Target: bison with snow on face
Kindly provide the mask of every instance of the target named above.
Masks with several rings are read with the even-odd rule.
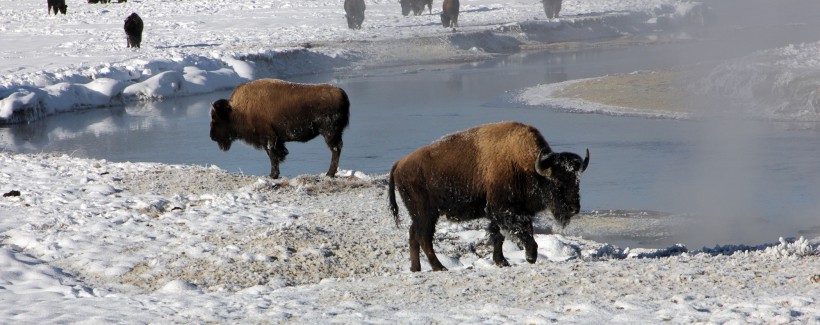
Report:
[[[140,48],[141,38],[142,40],[143,23],[142,19],[135,13],[133,13],[125,19],[124,28],[127,38],[127,48]]]
[[[229,99],[220,99],[212,103],[210,136],[224,152],[229,150],[233,140],[240,139],[258,149],[264,149],[269,157],[271,164],[270,177],[279,178],[279,163],[283,161],[288,153],[284,142],[295,141],[306,142],[322,134],[333,156],[326,176],[335,177],[343,144],[342,137],[343,130],[348,126],[350,104],[347,94],[340,88],[326,84],[300,84],[274,79],[260,79],[238,86]]]
[[[531,126],[513,122],[502,122],[483,125],[449,135],[402,158],[393,165],[389,179],[389,207],[398,227],[399,213],[394,191],[398,190],[412,221],[409,231],[411,271],[420,271],[419,248],[423,250],[434,271],[446,270],[435,255],[432,243],[437,219],[443,214],[449,220],[458,222],[481,218],[489,218],[488,237],[494,249],[493,260],[497,266],[510,266],[502,252],[503,236],[501,230],[525,248],[527,262],[534,263],[537,257],[537,244],[533,237],[532,219],[540,211],[548,209],[563,228],[580,209],[579,181],[589,162],[589,150],[583,160],[578,154],[566,152],[559,153],[553,152],[538,130]]]
[[[559,13],[561,9],[562,1],[563,0],[542,0],[542,5],[543,3],[544,10],[548,19],[557,18],[559,17]]]
[[[444,0],[442,7],[442,12],[440,15],[442,24],[444,28],[453,27],[457,27],[458,25],[459,6],[460,6],[459,0]]]
[[[364,14],[366,7],[364,0],[345,0],[344,7],[346,14],[345,16],[347,21],[348,27],[351,29],[361,29],[361,26],[364,19]]]

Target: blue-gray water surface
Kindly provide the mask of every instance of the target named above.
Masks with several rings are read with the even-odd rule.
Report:
[[[816,125],[741,120],[687,121],[566,113],[544,108],[521,107],[508,101],[510,93],[539,84],[641,70],[660,69],[735,55],[728,50],[691,55],[684,43],[585,49],[574,51],[521,53],[479,63],[451,65],[433,65],[338,72],[290,79],[299,82],[329,82],[346,89],[351,100],[351,122],[345,133],[340,168],[385,175],[395,160],[449,133],[492,121],[515,120],[534,125],[542,132],[554,150],[580,153],[589,148],[592,161],[582,180],[582,207],[584,211],[599,210],[655,211],[690,219],[687,227],[673,229],[672,240],[696,247],[724,244],[756,244],[777,241],[777,236],[795,236],[820,230],[820,133]],[[231,95],[226,92],[63,114],[25,125],[13,125],[0,128],[0,150],[29,153],[52,152],[117,161],[147,161],[180,164],[216,165],[232,172],[264,176],[269,172],[269,162],[264,152],[236,143],[229,152],[222,152],[209,137],[209,103]],[[290,154],[280,167],[284,177],[325,172],[331,156],[321,137],[307,143],[287,143]]]

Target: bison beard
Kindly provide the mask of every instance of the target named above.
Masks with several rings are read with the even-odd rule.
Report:
[[[143,22],[139,15],[133,13],[125,19],[124,28],[125,32],[127,36],[127,48],[140,48],[141,39],[141,35],[143,30]]]
[[[528,262],[535,263],[537,255],[537,245],[533,237],[532,218],[541,211],[548,209],[563,228],[580,209],[579,183],[581,174],[589,164],[589,150],[584,159],[573,153],[554,153],[538,131],[533,127],[514,122],[503,122],[479,126],[447,136],[398,160],[391,169],[388,192],[390,211],[399,227],[399,213],[394,191],[399,192],[412,221],[409,231],[411,271],[420,271],[419,251],[423,250],[434,272],[446,269],[437,258],[432,243],[437,219],[443,214],[449,220],[458,222],[480,218],[489,218],[488,236],[493,248],[493,260],[497,266],[510,266],[502,251],[503,238],[502,231],[514,237],[518,243],[523,244]]]
[[[240,139],[256,148],[265,150],[271,162],[270,178],[279,178],[279,165],[285,158],[288,153],[285,142],[293,141],[306,142],[322,134],[332,154],[331,162],[326,176],[334,177],[336,173],[343,145],[342,134],[349,121],[349,100],[346,93],[340,88],[325,84],[298,84],[275,79],[261,79],[237,86],[230,99],[219,99],[212,104],[210,137],[224,151],[229,150],[233,141]]]

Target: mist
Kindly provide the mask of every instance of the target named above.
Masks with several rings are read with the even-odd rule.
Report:
[[[820,147],[811,143],[820,143],[820,67],[813,69],[791,53],[818,47],[820,36],[820,1],[798,0],[773,1],[754,0],[706,1],[709,10],[704,12],[704,25],[691,29],[695,36],[689,48],[678,55],[701,58],[697,65],[686,68],[688,73],[696,73],[695,83],[684,86],[688,96],[687,106],[701,118],[696,123],[698,132],[692,134],[692,163],[667,171],[680,180],[680,185],[670,189],[658,189],[657,198],[667,200],[674,210],[691,214],[693,221],[677,232],[711,245],[763,242],[776,242],[778,238],[766,238],[767,234],[778,233],[796,236],[818,232],[820,224]],[[796,137],[814,139],[818,141],[789,141]]]

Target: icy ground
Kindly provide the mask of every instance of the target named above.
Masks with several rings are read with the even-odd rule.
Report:
[[[463,323],[672,322],[811,323],[820,321],[820,284],[811,278],[819,272],[820,238],[776,241],[758,246],[734,246],[692,250],[677,245],[664,249],[627,249],[570,236],[538,234],[539,258],[535,265],[525,264],[522,251],[509,242],[504,249],[513,266],[503,269],[493,266],[481,224],[439,224],[436,244],[440,258],[451,270],[445,273],[409,273],[406,231],[408,216],[402,210],[403,229],[397,229],[386,207],[386,176],[344,172],[337,179],[308,175],[280,180],[230,175],[216,168],[145,163],[114,163],[52,155],[24,155],[0,153],[0,187],[4,193],[20,192],[0,199],[0,228],[4,242],[0,248],[0,323],[121,323],[290,322]],[[550,227],[549,216],[543,216],[540,233]],[[574,221],[583,227],[583,215]]]
[[[523,252],[511,243],[504,247],[512,267],[501,269],[491,265],[481,224],[439,224],[435,245],[449,272],[408,273],[406,213],[402,211],[403,227],[397,230],[386,208],[385,176],[346,172],[334,179],[311,175],[279,180],[227,174],[218,168],[79,159],[64,155],[22,155],[0,151],[0,315],[0,323],[27,324],[66,323],[425,323],[820,323],[820,239],[768,239],[756,246],[651,249],[618,247],[585,239],[571,227],[594,227],[596,215],[579,215],[564,235],[549,234],[549,215],[538,221],[539,260],[534,265],[523,262]],[[363,31],[347,30],[339,0],[278,1],[222,0],[140,2],[90,5],[80,0],[67,0],[69,15],[47,16],[42,2],[0,0],[0,114],[8,122],[22,122],[65,111],[229,89],[242,82],[259,77],[278,77],[341,68],[357,69],[408,62],[477,59],[539,43],[613,37],[655,31],[689,19],[694,2],[663,0],[607,0],[565,1],[561,20],[546,21],[538,1],[462,0],[461,27],[455,32],[439,27],[436,14],[402,18],[395,0],[369,1]],[[142,49],[125,49],[121,19],[135,11],[147,22]],[[811,46],[802,46],[795,55],[812,58]]]

